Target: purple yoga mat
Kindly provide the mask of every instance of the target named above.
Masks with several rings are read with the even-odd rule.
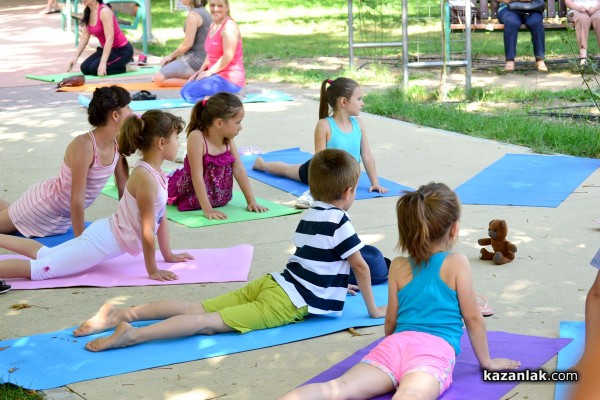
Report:
[[[450,387],[440,398],[446,400],[482,399],[499,399],[520,382],[483,382],[480,368],[469,341],[468,337],[465,333],[461,339],[461,354],[457,357],[457,361],[453,375],[453,382]],[[487,333],[491,356],[515,359],[521,361],[522,365],[521,369],[538,369],[554,356],[571,341],[571,339],[551,338],[523,335],[501,332],[491,331]],[[347,370],[358,362],[374,347],[383,339],[380,339],[370,345],[357,351],[353,355],[308,381],[303,384],[323,382],[339,377]],[[373,400],[392,399],[392,393],[374,398]]]
[[[145,267],[143,253],[135,257],[126,254],[104,262],[84,272],[64,277],[40,281],[35,281],[20,279],[5,279],[11,285],[13,290],[18,290],[83,286],[99,287],[142,286],[218,282],[247,281],[253,254],[253,246],[245,244],[228,248],[208,249],[174,250],[174,253],[187,252],[194,256],[194,260],[178,263],[170,263],[164,262],[161,253],[157,251],[157,265],[159,269],[166,269],[178,274],[179,280],[160,282],[149,278]],[[15,258],[27,259],[26,257],[11,255],[1,255],[0,260]]]

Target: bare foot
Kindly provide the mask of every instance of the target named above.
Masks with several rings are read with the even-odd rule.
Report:
[[[105,331],[114,327],[120,322],[117,318],[118,311],[112,304],[104,304],[94,316],[83,323],[75,330],[73,331],[73,335],[77,337],[89,335]]]
[[[112,335],[96,339],[87,343],[85,348],[90,351],[97,352],[117,348],[126,347],[134,344],[132,341],[132,334],[136,329],[127,322],[120,322]]]
[[[264,159],[263,161],[262,157],[257,157],[254,164],[253,163],[252,169],[258,170],[260,171],[264,170]]]

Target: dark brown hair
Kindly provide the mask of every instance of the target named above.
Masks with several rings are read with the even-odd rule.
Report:
[[[118,144],[120,153],[125,156],[129,156],[139,149],[143,153],[147,151],[152,147],[153,143],[156,138],[168,138],[174,130],[179,133],[183,130],[184,122],[181,118],[170,113],[159,110],[148,110],[141,117],[135,116],[128,117],[125,121],[118,136]]]
[[[200,130],[204,136],[208,136],[208,129],[217,118],[226,121],[233,117],[243,109],[243,105],[239,98],[233,94],[225,92],[221,92],[212,96],[207,100],[200,101],[195,104],[192,110],[189,123],[186,129],[187,137],[193,130]]]
[[[397,202],[396,206],[399,238],[397,246],[400,250],[407,252],[416,265],[426,262],[433,253],[433,248],[439,241],[444,239],[452,225],[459,220],[461,211],[458,197],[448,186],[442,183],[432,182],[420,187],[417,191],[405,193]]]
[[[333,110],[335,110],[338,98],[343,97],[349,99],[352,95],[355,89],[359,86],[357,82],[351,79],[343,77],[339,77],[334,80],[326,79],[322,82],[321,87],[319,110],[319,119],[329,116],[329,106]],[[330,87],[327,87],[328,83]]]
[[[131,102],[131,96],[129,92],[120,86],[112,85],[114,86],[96,88],[91,101],[88,107],[88,121],[90,125],[98,127],[106,124],[110,113],[126,106]]]
[[[309,166],[309,173],[308,171],[310,192],[314,199],[328,202],[341,199],[344,191],[351,187],[356,187],[360,173],[360,168],[358,162],[348,152],[338,149],[324,149],[313,156]]]
[[[81,20],[81,26],[89,26],[90,16],[91,11],[89,7],[85,7],[84,11],[83,12],[83,16]],[[100,4],[103,4],[103,0],[98,0],[96,1]],[[111,5],[109,4],[107,4],[108,7],[112,9]],[[98,14],[98,18],[100,18],[99,12]]]

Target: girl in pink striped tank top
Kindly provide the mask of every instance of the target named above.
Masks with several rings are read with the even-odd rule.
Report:
[[[176,205],[180,211],[202,209],[207,219],[226,219],[228,215],[214,208],[226,205],[232,199],[233,178],[235,178],[246,199],[248,211],[264,212],[269,209],[258,204],[254,198],[248,177],[233,140],[242,129],[241,122],[244,116],[243,106],[238,97],[230,93],[222,92],[196,104],[193,109],[187,130],[188,134],[187,151],[183,168],[174,172],[170,178],[168,188],[169,204]]]
[[[0,261],[0,278],[24,278],[39,280],[55,278],[82,272],[104,261],[126,253],[137,255],[143,251],[147,272],[150,278],[161,281],[178,279],[172,271],[158,269],[155,257],[155,238],[157,234],[162,254],[166,262],[180,262],[193,258],[187,253],[173,254],[169,245],[168,228],[165,217],[167,193],[166,179],[160,168],[164,160],[174,160],[179,146],[177,137],[184,125],[180,117],[158,110],[151,110],[143,114],[141,118],[132,115],[126,119],[118,137],[119,150],[122,155],[127,156],[139,149],[143,157],[136,165],[127,181],[117,212],[109,217],[94,222],[78,237],[53,248],[43,246],[35,240],[0,234],[0,247],[17,252],[33,260],[12,259]]]
[[[12,204],[0,202],[0,233],[8,234],[18,232],[27,237],[45,237],[65,233],[72,225],[75,237],[80,236],[84,229],[84,209],[91,205],[99,195],[110,176],[114,173],[118,189],[121,195],[128,175],[128,168],[125,158],[119,155],[116,139],[120,127],[125,119],[132,114],[128,105],[131,100],[129,92],[118,86],[113,86],[96,89],[88,109],[88,121],[94,128],[88,133],[78,136],[68,145],[57,177],[47,179],[31,187]]]

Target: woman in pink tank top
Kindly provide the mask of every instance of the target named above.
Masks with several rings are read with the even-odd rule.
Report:
[[[82,235],[53,248],[49,248],[34,240],[0,234],[0,247],[17,252],[32,260],[14,259],[0,261],[0,278],[25,278],[33,280],[49,279],[81,273],[105,261],[126,253],[137,255],[143,251],[146,270],[150,279],[162,281],[178,279],[177,275],[168,270],[159,270],[156,262],[155,249],[156,235],[164,261],[171,262],[180,262],[193,259],[188,253],[174,254],[170,249],[168,226],[165,216],[167,193],[166,179],[161,170],[162,163],[166,160],[173,161],[179,148],[178,135],[183,128],[184,124],[181,118],[159,110],[151,110],[144,113],[141,118],[132,115],[126,119],[118,137],[120,154],[127,156],[140,149],[142,157],[136,165],[127,181],[117,212],[110,216],[96,221],[85,230]]]
[[[243,61],[242,38],[239,28],[229,15],[229,0],[210,0],[209,5],[211,15],[213,22],[210,27],[205,43],[205,49],[207,53],[206,59],[198,71],[192,75],[181,91],[181,95],[186,101],[193,103],[220,92],[238,93],[245,84],[245,71]]]
[[[123,122],[131,113],[129,106],[131,99],[129,92],[118,86],[113,86],[96,89],[88,109],[88,122],[94,127],[90,132],[78,136],[68,145],[57,177],[47,179],[31,187],[13,203],[0,202],[0,232],[5,234],[18,232],[27,237],[45,237],[65,233],[72,225],[76,238],[84,231],[84,209],[91,205],[97,197],[111,175],[115,174],[116,183],[121,196],[128,173],[128,168],[125,158],[119,155],[116,140],[119,129]]]
[[[78,59],[86,47],[91,36],[95,36],[99,40],[100,44],[96,52],[87,58],[81,65],[81,70],[84,75],[90,75],[103,76],[122,73],[126,72],[126,66],[132,59],[134,51],[132,46],[120,29],[117,19],[110,6],[103,4],[103,0],[81,0],[85,7],[81,24],[81,34],[76,54],[69,64],[68,73],[76,64]]]

